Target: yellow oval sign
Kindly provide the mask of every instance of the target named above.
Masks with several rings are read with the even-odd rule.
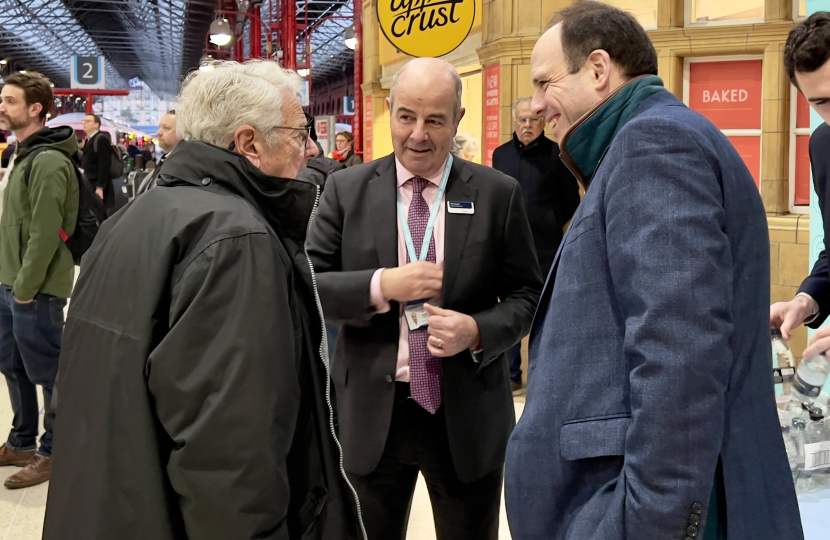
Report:
[[[475,16],[475,0],[378,0],[377,11],[380,26],[387,39],[399,50],[411,56],[420,57],[439,57],[447,54],[457,48],[466,38],[471,30]]]

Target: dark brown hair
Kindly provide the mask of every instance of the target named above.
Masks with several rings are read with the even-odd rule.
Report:
[[[24,93],[24,97],[27,107],[37,103],[42,104],[42,109],[39,114],[39,119],[44,120],[52,107],[53,101],[53,93],[49,79],[37,72],[29,72],[25,73],[14,73],[4,79],[5,85],[12,85],[21,88]]]
[[[335,136],[335,138],[338,136],[343,136],[350,144],[354,142],[354,138],[353,134],[347,131],[340,131],[342,132],[338,132]]]
[[[823,66],[830,57],[830,13],[822,11],[815,13],[791,30],[786,43],[784,53],[784,63],[786,72],[793,85],[798,86],[795,76],[797,72],[808,73],[814,72]]]
[[[630,78],[648,74],[656,75],[658,66],[657,55],[652,43],[642,26],[633,16],[626,12],[606,4],[594,1],[583,1],[572,5],[554,15],[547,26],[548,29],[560,23],[562,24],[561,36],[563,49],[571,73],[576,73],[582,68],[590,54],[596,50],[605,50],[610,58],[621,70],[623,76]]]
[[[98,124],[100,127],[101,123],[101,119],[98,115],[94,114],[88,114],[85,116],[90,116],[92,117],[94,122]]]

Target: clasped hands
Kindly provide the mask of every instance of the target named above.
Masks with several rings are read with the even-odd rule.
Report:
[[[381,275],[381,290],[384,298],[404,304],[417,300],[439,298],[442,292],[443,272],[442,266],[431,262],[415,261],[400,267],[385,269]],[[453,356],[465,350],[479,348],[480,336],[477,324],[471,316],[462,313],[425,304],[425,310],[430,314],[428,329],[429,333],[428,346],[429,351],[433,356],[441,358]]]

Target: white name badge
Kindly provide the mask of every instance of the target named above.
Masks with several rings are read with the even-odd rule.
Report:
[[[408,325],[410,331],[413,331],[428,325],[429,315],[424,307],[424,303],[419,303],[417,304],[412,304],[405,306],[405,315]]]
[[[449,213],[460,214],[474,214],[474,203],[469,201],[447,201],[447,210]]]

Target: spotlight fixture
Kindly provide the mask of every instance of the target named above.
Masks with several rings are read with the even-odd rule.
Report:
[[[232,33],[230,24],[228,20],[222,16],[219,17],[211,23],[209,32],[210,34],[209,38],[210,42],[220,47],[228,45],[232,39]]]
[[[302,77],[307,77],[309,74],[310,73],[310,69],[298,69],[296,73]]]
[[[215,58],[211,55],[205,55],[200,58],[199,64],[199,70],[205,72],[213,70],[215,66],[214,64]]]
[[[355,34],[355,28],[354,24],[345,29],[344,36],[344,42],[346,47],[351,50],[355,50],[357,44],[357,40]]]

